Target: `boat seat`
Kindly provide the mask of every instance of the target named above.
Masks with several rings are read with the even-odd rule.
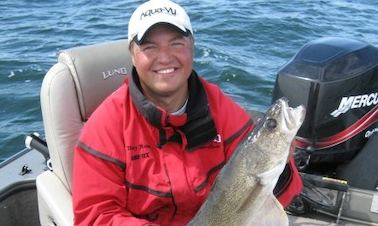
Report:
[[[71,190],[73,151],[78,140],[81,129],[91,114],[102,101],[122,84],[127,73],[131,71],[132,64],[129,54],[127,40],[118,40],[109,42],[86,46],[73,48],[61,51],[58,57],[58,61],[47,73],[43,80],[40,95],[42,113],[46,139],[52,166],[52,170],[47,170],[36,178],[39,214],[41,225],[73,226],[73,214]]]

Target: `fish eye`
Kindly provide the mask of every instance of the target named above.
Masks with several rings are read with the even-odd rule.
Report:
[[[265,123],[268,129],[273,129],[277,127],[277,121],[275,119],[269,118],[268,118]]]

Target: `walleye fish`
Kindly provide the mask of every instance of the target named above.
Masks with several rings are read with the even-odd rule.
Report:
[[[261,120],[259,120],[255,128],[245,141],[237,148],[230,159],[218,175],[209,195],[195,216],[187,225],[192,226],[241,226],[246,225],[261,226],[270,225],[275,226],[288,225],[288,217],[280,204],[273,194],[273,190],[278,179],[284,168],[288,158],[290,145],[303,121],[305,114],[305,110],[303,106],[292,108],[288,106],[288,102],[286,98],[281,98],[274,103]]]

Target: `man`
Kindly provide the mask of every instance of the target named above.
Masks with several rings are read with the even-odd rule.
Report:
[[[253,121],[245,111],[228,97],[223,94],[218,87],[200,78],[193,69],[193,32],[189,17],[182,7],[168,0],[151,0],[138,7],[130,18],[128,31],[129,47],[134,69],[123,85],[102,103],[86,123],[75,151],[73,185],[73,200],[75,225],[185,225],[195,214],[207,196],[218,173],[238,145],[253,128]],[[297,193],[301,186],[300,181],[292,179],[297,175],[288,170],[288,176],[281,188],[287,188],[289,184],[294,185],[290,190],[279,189],[283,198],[290,199]]]

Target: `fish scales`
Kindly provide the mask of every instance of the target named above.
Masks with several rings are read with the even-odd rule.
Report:
[[[281,98],[274,103],[261,120],[259,120],[255,128],[245,141],[237,148],[230,159],[218,175],[210,193],[198,212],[188,225],[194,226],[217,226],[266,225],[288,225],[287,215],[273,194],[273,190],[278,178],[282,172],[287,161],[289,153],[290,145],[303,121],[305,114],[305,109],[301,106],[294,108],[289,107],[286,98]]]

